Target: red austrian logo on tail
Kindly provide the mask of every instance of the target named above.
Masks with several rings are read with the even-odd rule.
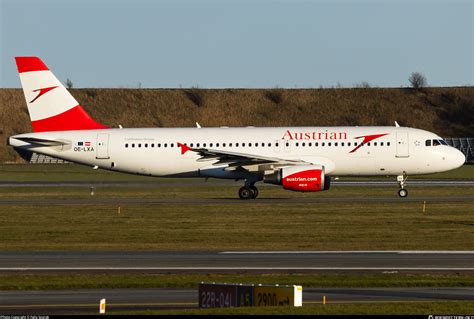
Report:
[[[32,100],[28,103],[32,103],[34,102],[40,97],[46,93],[58,87],[59,86],[51,86],[53,87],[49,87],[37,89],[32,91],[33,92],[39,92],[37,96]]]
[[[383,133],[385,134],[378,134],[370,135],[355,137],[355,139],[365,138],[364,139],[364,140],[351,151],[349,152],[351,153],[355,152],[357,150],[362,146],[370,142],[371,141],[386,135],[388,135],[388,133]]]

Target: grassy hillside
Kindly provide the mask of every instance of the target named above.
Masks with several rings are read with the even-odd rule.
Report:
[[[404,126],[411,126],[429,130],[437,133],[444,137],[464,137],[474,135],[474,87],[460,87],[458,88],[429,88],[419,91],[406,88],[364,88],[342,89],[190,89],[72,89],[71,92],[93,117],[104,124],[111,126],[136,127],[167,127],[194,126],[196,121],[203,126],[274,126],[369,125],[392,125],[395,120]],[[22,91],[18,89],[0,89],[0,162],[9,162],[20,161],[15,152],[5,145],[6,140],[10,135],[32,131]]]

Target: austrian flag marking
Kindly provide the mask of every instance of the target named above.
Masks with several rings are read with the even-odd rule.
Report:
[[[74,146],[74,151],[79,152],[90,152],[94,151],[94,148],[90,145],[92,145],[90,141],[78,141],[75,147]]]

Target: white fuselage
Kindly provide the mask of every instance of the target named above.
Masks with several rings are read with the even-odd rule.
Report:
[[[59,131],[21,134],[10,138],[9,144],[17,148],[23,148],[69,161],[111,170],[135,174],[155,176],[166,176],[236,178],[245,178],[247,172],[231,171],[225,170],[226,164],[215,166],[216,160],[204,161],[194,152],[182,152],[178,143],[182,143],[194,148],[201,148],[291,160],[299,160],[324,166],[326,174],[331,176],[425,174],[445,171],[459,167],[464,163],[465,156],[455,148],[445,145],[427,146],[426,140],[442,140],[439,136],[430,132],[418,129],[403,127],[318,127],[226,128],[161,128],[107,129],[71,131]],[[62,141],[63,145],[55,146],[33,145],[18,139],[23,137]],[[361,146],[365,136],[378,136]],[[253,167],[254,171],[263,173],[264,167]]]

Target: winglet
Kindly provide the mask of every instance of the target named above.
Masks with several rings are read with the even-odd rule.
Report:
[[[196,121],[196,126],[197,128],[201,128],[201,125],[197,122]]]
[[[177,144],[181,147],[181,155],[184,155],[187,151],[192,150],[191,148],[184,144],[178,142]]]
[[[400,127],[400,126],[397,121],[395,121],[395,125],[396,127]]]

